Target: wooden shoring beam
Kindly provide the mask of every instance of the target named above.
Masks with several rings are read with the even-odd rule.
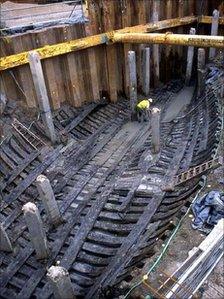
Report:
[[[101,34],[90,36],[83,38],[78,39],[52,45],[48,45],[34,49],[40,54],[40,59],[44,59],[76,51],[96,46],[107,43],[113,36],[115,32],[118,33],[151,32],[159,30],[191,24],[197,21],[197,17],[193,16],[189,16],[187,17],[170,19],[168,20],[159,21],[155,23],[150,23],[143,25],[139,25],[125,28]],[[21,65],[28,63],[28,51],[0,58],[0,71],[15,67]],[[10,41],[10,37],[7,37],[7,40]]]
[[[205,47],[224,48],[224,36],[218,36],[196,35],[179,34],[167,33],[129,33],[123,34],[119,33],[115,33],[113,37],[113,42],[133,43],[156,44],[178,45],[189,46],[201,47]]]

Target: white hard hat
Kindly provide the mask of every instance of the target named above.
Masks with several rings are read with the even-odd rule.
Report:
[[[152,103],[153,102],[152,98],[149,98],[148,101]]]

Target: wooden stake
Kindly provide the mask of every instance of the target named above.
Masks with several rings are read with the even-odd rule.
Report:
[[[41,113],[41,117],[46,128],[48,135],[49,136],[52,143],[54,144],[56,140],[55,128],[54,127],[51,111],[48,97],[45,82],[42,68],[39,55],[36,51],[32,51],[34,52],[29,52],[28,56],[31,72],[33,79],[34,84],[36,91],[39,106]]]
[[[160,151],[160,111],[161,113],[160,109],[159,109],[155,107],[155,108],[152,109],[151,117],[151,121],[152,139],[151,137],[152,143],[152,151],[155,155],[156,154]]]
[[[147,96],[149,94],[150,86],[150,48],[146,48],[142,50],[142,65],[143,83],[142,90],[143,88],[143,93]]]
[[[194,48],[193,46],[189,46],[188,48],[187,57],[187,63],[186,72],[185,83],[187,86],[191,83],[190,82],[192,71],[193,60],[194,52]],[[191,28],[190,31],[190,35],[195,35],[196,31],[195,28]]]
[[[52,287],[55,299],[74,299],[76,298],[72,286],[71,279],[70,279],[68,271],[64,268],[59,266],[51,266],[48,270],[47,275]]]
[[[154,73],[153,71],[154,77],[154,87],[158,86],[159,82],[160,73],[159,62],[159,45],[155,44],[154,46],[153,44],[153,55],[152,53],[153,59],[153,65]],[[154,23],[158,22],[159,18],[159,12],[160,2],[158,1],[154,1],[153,3],[153,7],[152,22]]]
[[[129,87],[130,101],[130,105],[132,113],[132,118],[135,113],[135,108],[137,104],[137,83],[136,64],[136,56],[134,51],[129,51],[128,54],[129,72]]]
[[[31,241],[35,250],[37,259],[44,259],[48,257],[49,252],[48,248],[46,235],[43,228],[43,224],[38,209],[34,203],[28,202],[28,203],[24,205],[22,209],[24,213],[25,220],[28,228]]]
[[[62,218],[61,217],[59,209],[57,203],[55,199],[54,193],[49,180],[48,179],[48,178],[43,175],[39,175],[36,180],[37,189],[44,206],[46,212],[50,223],[54,226],[56,226],[61,223]]]
[[[218,31],[219,17],[219,12],[218,10],[214,10],[213,13],[212,22],[211,31],[211,35],[217,36],[218,35]],[[209,53],[209,59],[211,59],[215,57],[216,53],[216,49],[214,48],[210,48]]]
[[[198,51],[198,61],[197,65],[198,81],[198,96],[201,96],[203,92],[205,89],[205,49],[201,48],[199,48]]]

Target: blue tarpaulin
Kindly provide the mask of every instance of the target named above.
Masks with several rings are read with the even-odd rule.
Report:
[[[200,198],[198,198],[192,206],[192,208],[195,218],[192,224],[193,229],[198,229],[204,231],[206,231],[213,228],[216,223],[222,218],[224,218],[224,193],[217,191],[210,191],[210,192],[206,194]]]

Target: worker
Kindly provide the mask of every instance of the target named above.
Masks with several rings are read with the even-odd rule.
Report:
[[[136,106],[136,108],[137,118],[139,122],[147,121],[149,120],[150,106],[153,101],[150,97],[149,99],[145,99],[139,102]]]

